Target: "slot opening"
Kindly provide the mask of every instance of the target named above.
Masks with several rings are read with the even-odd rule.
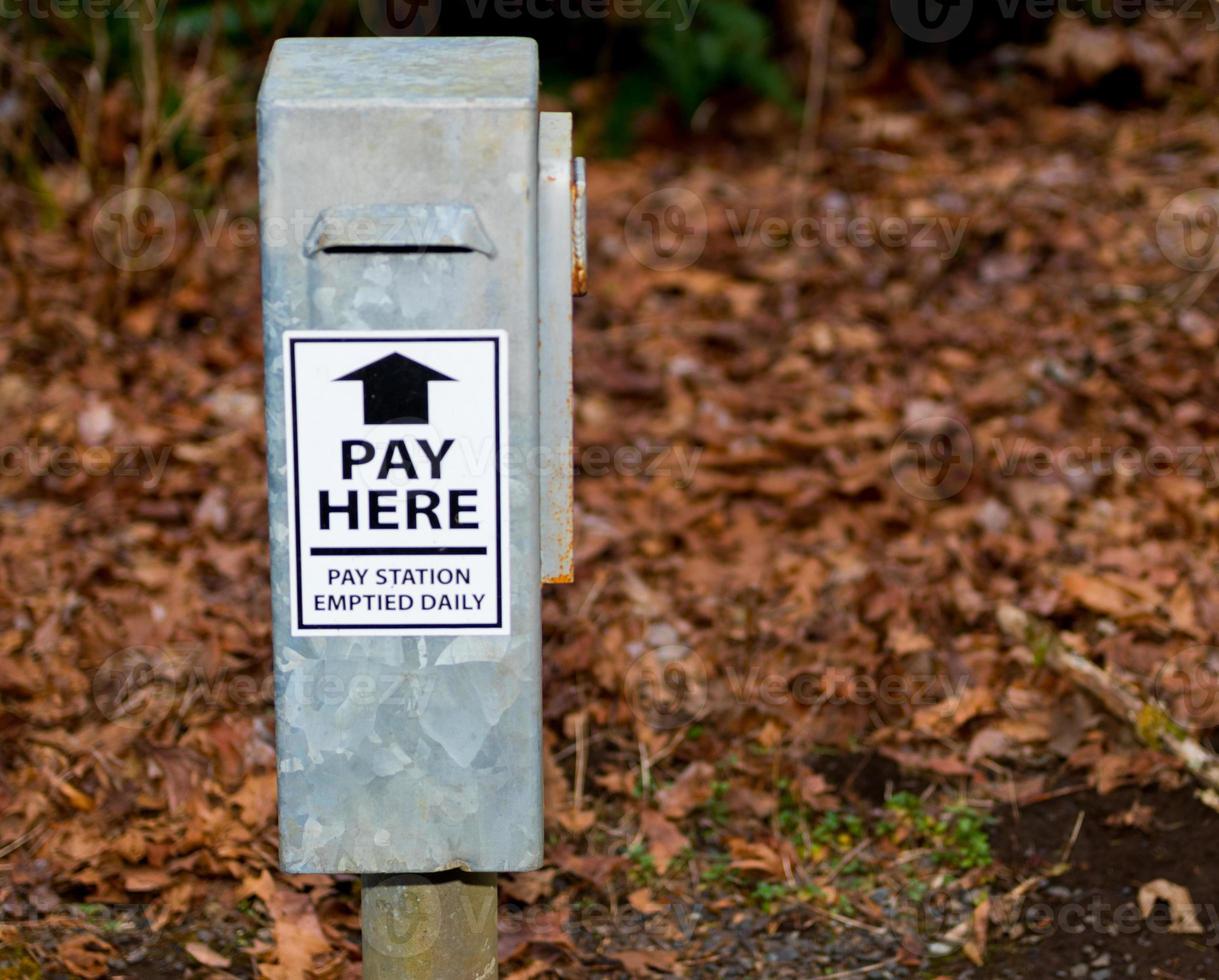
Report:
[[[470,254],[476,250],[469,247],[457,245],[390,245],[334,245],[322,247],[320,251],[325,254],[353,254],[376,253],[399,254]]]

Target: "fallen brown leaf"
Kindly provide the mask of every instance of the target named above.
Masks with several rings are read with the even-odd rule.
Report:
[[[543,897],[551,894],[553,890],[553,882],[556,872],[553,867],[541,870],[499,876],[499,888],[501,893],[524,904],[533,904]]]
[[[684,976],[685,972],[678,960],[678,954],[672,951],[653,949],[623,950],[610,951],[607,955],[619,961],[633,977],[654,977],[657,973],[670,976]]]
[[[131,870],[124,877],[124,886],[128,891],[141,893],[159,891],[169,886],[172,882],[171,876],[163,870],[147,868]]]
[[[66,969],[76,977],[98,978],[108,975],[108,960],[117,953],[112,946],[91,933],[79,933],[62,940],[57,948],[57,954]]]
[[[314,958],[331,950],[331,943],[325,936],[309,895],[297,892],[287,887],[280,887],[274,892],[268,905],[273,921],[276,963],[260,964],[261,974],[271,980],[300,980],[314,967]]]
[[[227,969],[231,964],[231,960],[203,943],[193,941],[185,944],[184,949],[190,956],[203,965],[220,969]]]
[[[673,859],[684,849],[690,846],[690,840],[678,830],[676,826],[660,813],[653,810],[645,810],[641,818],[641,829],[648,842],[650,853],[655,863],[657,871],[661,875],[665,874]]]
[[[631,892],[627,897],[628,903],[636,910],[646,915],[655,914],[664,910],[666,906],[656,901],[650,888],[644,887]]]
[[[785,874],[782,858],[775,849],[764,843],[746,840],[741,838],[732,838],[727,842],[732,858],[731,867],[741,870],[761,871],[772,877],[780,878]]]
[[[1129,618],[1150,613],[1155,607],[1157,596],[1154,590],[1131,579],[1115,575],[1099,575],[1077,570],[1067,570],[1062,573],[1061,584],[1065,595],[1094,610],[1119,619]]]
[[[690,763],[672,784],[659,791],[657,797],[661,813],[668,818],[677,819],[683,818],[696,808],[706,803],[711,797],[713,790],[714,768],[711,764],[703,761],[696,761]]]
[[[1197,908],[1188,889],[1163,879],[1157,879],[1140,886],[1137,899],[1140,911],[1144,919],[1150,918],[1157,902],[1161,900],[1168,904],[1172,918],[1167,931],[1178,934],[1202,934],[1204,930],[1197,917]]]

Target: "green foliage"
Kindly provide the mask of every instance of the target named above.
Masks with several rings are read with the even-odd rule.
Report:
[[[903,829],[912,832],[913,841],[909,837],[905,843],[930,848],[936,863],[960,873],[971,869],[986,867],[992,862],[987,826],[991,819],[963,803],[955,804],[946,808],[940,817],[927,811],[922,800],[913,794],[902,792],[891,797],[886,806],[896,817],[891,833],[897,833]]]
[[[826,895],[818,886],[812,884],[801,886],[794,885],[784,882],[775,882],[761,881],[756,884],[749,897],[769,913],[773,913],[784,900],[794,898],[807,903],[824,903]],[[841,898],[835,903],[838,911],[849,914],[855,910],[845,898]]]
[[[712,857],[711,861],[701,872],[699,876],[700,887],[721,884],[727,889],[736,890],[741,886],[741,877],[737,871],[732,868],[729,855],[717,854]]]
[[[101,185],[115,175],[100,173],[95,140],[100,96],[118,86],[127,86],[127,117],[136,125],[147,86],[154,82],[159,122],[171,120],[201,80],[192,71],[229,82],[215,97],[204,96],[214,133],[191,124],[161,133],[157,170],[172,173],[200,165],[234,136],[242,141],[252,133],[254,95],[264,60],[276,37],[324,34],[358,34],[367,30],[355,4],[328,0],[245,0],[241,3],[206,0],[136,0],[109,6],[110,16],[24,18],[14,24],[26,58],[47,68],[60,90],[53,95],[28,85],[28,133],[12,148],[0,148],[0,157],[32,188],[45,158],[78,158]],[[592,42],[603,51],[595,58],[550,58],[547,71],[567,85],[588,75],[590,64],[614,78],[614,97],[604,111],[603,150],[613,154],[631,148],[635,120],[644,111],[671,104],[687,123],[709,97],[740,88],[795,112],[799,108],[786,72],[775,57],[771,18],[742,0],[669,0],[649,7],[649,16],[619,21]],[[491,25],[487,33],[515,33],[520,24],[507,20]],[[461,33],[459,19],[444,19],[439,27]],[[158,64],[146,79],[144,63],[151,51]],[[85,84],[86,77],[100,77],[101,85]]]
[[[89,7],[70,3],[62,9],[83,11],[72,15],[23,17],[10,23],[29,62],[43,67],[47,85],[28,85],[21,100],[27,114],[17,128],[21,137],[0,148],[0,160],[17,172],[41,203],[37,173],[47,161],[78,160],[99,188],[117,180],[115,160],[99,161],[98,145],[102,99],[117,95],[124,99],[122,137],[127,140],[142,123],[144,99],[155,99],[155,132],[137,137],[158,142],[153,173],[172,173],[197,165],[233,140],[252,136],[254,96],[265,57],[276,37],[323,30],[336,16],[355,17],[334,0],[305,0],[287,5],[278,0],[251,0],[241,3],[216,3],[211,0],[132,0]],[[197,98],[201,78],[226,78],[227,85]],[[183,118],[179,113],[192,95],[194,112]],[[204,127],[192,124],[200,116],[211,120]],[[52,221],[59,216],[49,212],[43,217]]]
[[[643,44],[667,89],[673,93],[688,119],[708,97],[723,88],[739,85],[794,111],[796,106],[787,78],[771,57],[770,28],[767,19],[738,0],[703,0],[689,28],[681,31],[670,21],[648,21]]]
[[[654,859],[643,842],[637,842],[627,848],[625,854],[632,866],[629,871],[631,878],[639,884],[650,884],[657,876],[657,871]]]
[[[30,951],[22,943],[11,946],[0,945],[0,980],[39,980],[43,975],[41,967]]]
[[[831,811],[823,816],[811,829],[810,838],[813,843],[830,851],[847,849],[853,846],[865,836],[865,826],[862,820],[854,814]]]
[[[703,808],[709,818],[713,823],[721,826],[726,824],[730,816],[726,800],[730,785],[726,780],[715,780],[712,784],[712,793],[710,799],[704,804]]]
[[[779,798],[778,821],[780,830],[788,837],[793,837],[798,834],[804,824],[802,808],[792,793],[789,779],[781,779],[776,782],[776,787],[779,791]]]
[[[715,894],[736,893],[770,914],[791,901],[818,905],[849,917],[858,916],[859,899],[881,886],[917,905],[927,900],[933,889],[941,889],[971,870],[988,868],[992,862],[988,829],[992,819],[961,801],[947,805],[929,802],[912,792],[898,792],[888,799],[880,811],[855,812],[845,808],[823,813],[804,804],[792,779],[780,778],[774,784],[778,804],[773,825],[794,847],[800,864],[793,863],[796,882],[774,875],[761,879],[732,867],[730,857],[721,853],[711,854],[709,863],[699,862],[699,887]],[[716,781],[703,811],[709,816],[717,814],[728,791],[728,782]],[[891,856],[896,850],[911,858],[892,867]],[[638,866],[631,875],[641,881]]]
[[[1034,665],[1039,668],[1045,665],[1049,654],[1054,646],[1056,638],[1052,632],[1044,628],[1031,625],[1029,629],[1028,643],[1034,658]]]
[[[779,882],[760,881],[754,887],[751,898],[769,912],[773,911],[774,907],[790,894],[791,890],[787,883]]]
[[[1135,724],[1136,734],[1143,743],[1154,749],[1161,749],[1165,735],[1178,739],[1184,738],[1188,733],[1159,707],[1145,703],[1138,713]]]
[[[946,820],[946,847],[942,854],[942,862],[962,870],[984,867],[991,863],[991,854],[988,835],[985,829],[991,819],[962,803],[949,808]]]
[[[708,98],[730,88],[743,88],[794,113],[799,106],[786,73],[774,59],[769,20],[739,0],[701,0],[688,26],[672,19],[643,19],[642,47],[647,59],[647,66],[624,75],[617,88],[616,97],[607,114],[605,139],[610,153],[624,152],[631,144],[631,123],[641,112],[658,104],[664,96],[670,95],[687,123]],[[670,4],[676,15],[678,5]]]

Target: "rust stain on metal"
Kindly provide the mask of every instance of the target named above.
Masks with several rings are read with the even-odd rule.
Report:
[[[576,297],[586,295],[588,291],[587,212],[585,162],[583,158],[576,157],[573,161],[571,188],[572,208],[572,293]]]
[[[550,527],[554,529],[554,537],[559,549],[555,567],[559,570],[557,574],[550,576],[543,576],[542,581],[546,584],[572,584],[574,580],[574,494],[568,493],[565,500],[554,507],[554,521],[541,523],[543,527]],[[566,418],[573,418],[572,412],[574,399],[574,391],[569,386],[565,399]]]
[[[553,538],[559,549],[555,565],[559,570],[557,574],[541,577],[544,584],[570,584],[574,582],[574,567],[573,500],[569,497],[565,503],[556,505],[553,511],[553,521],[543,521],[541,526],[553,528]]]

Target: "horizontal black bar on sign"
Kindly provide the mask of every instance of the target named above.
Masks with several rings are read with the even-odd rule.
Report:
[[[489,550],[485,547],[354,547],[350,548],[328,547],[315,547],[310,549],[310,554],[314,556],[411,556],[434,555],[450,556],[467,555],[486,555]]]

